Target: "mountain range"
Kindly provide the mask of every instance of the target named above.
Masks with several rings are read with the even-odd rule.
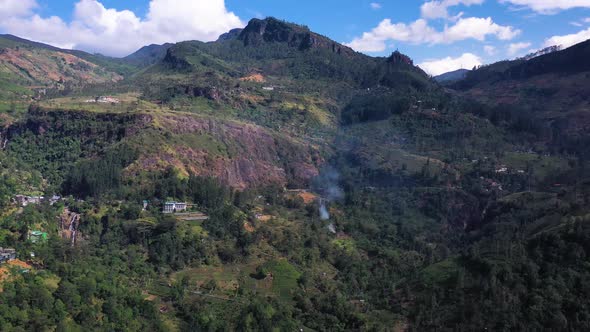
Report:
[[[6,210],[0,244],[38,253],[37,270],[0,293],[0,303],[13,303],[26,285],[45,295],[43,304],[26,294],[15,311],[23,312],[40,305],[64,309],[38,321],[59,328],[124,330],[128,319],[140,330],[380,330],[583,330],[588,329],[590,276],[586,260],[590,251],[588,164],[590,117],[590,40],[563,50],[551,49],[534,56],[430,77],[408,56],[397,51],[386,57],[366,56],[298,24],[271,18],[251,20],[245,28],[232,30],[213,42],[186,41],[174,44],[149,45],[122,59],[57,48],[7,35],[0,36],[0,155],[1,165],[0,206]],[[25,242],[30,227],[69,239],[54,221],[64,214],[80,214],[80,244],[52,242],[42,245]],[[203,220],[161,215],[158,203],[185,201],[209,215]],[[16,195],[71,197],[64,203],[13,210]],[[0,308],[0,326],[37,327]]]

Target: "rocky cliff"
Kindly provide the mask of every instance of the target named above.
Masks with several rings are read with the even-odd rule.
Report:
[[[124,171],[128,179],[149,171],[160,171],[173,167],[183,175],[193,174],[219,178],[223,183],[238,189],[271,184],[305,186],[311,178],[318,174],[318,165],[323,162],[319,148],[311,146],[302,141],[257,125],[173,112],[139,112],[130,114],[122,113],[95,113],[83,111],[45,109],[40,107],[31,107],[25,121],[16,124],[8,129],[10,143],[8,149],[15,153],[30,156],[33,166],[43,168],[47,159],[51,159],[56,150],[68,149],[68,156],[55,172],[64,172],[73,164],[85,160],[95,160],[103,158],[108,151],[116,150],[118,146],[125,145],[137,152],[137,157]],[[27,150],[20,150],[26,142]]]
[[[261,186],[273,183],[282,185],[305,186],[311,178],[318,174],[318,166],[322,161],[319,150],[308,146],[302,142],[256,125],[187,115],[172,114],[151,119],[159,125],[160,131],[143,133],[159,146],[148,147],[137,161],[126,170],[130,174],[137,173],[148,170],[157,170],[172,165],[184,174],[192,173],[198,175],[216,177],[225,183],[235,188],[242,189],[253,186]]]

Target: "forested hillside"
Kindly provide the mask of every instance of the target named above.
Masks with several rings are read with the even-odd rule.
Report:
[[[590,178],[588,173],[587,84],[586,44],[532,59],[500,63],[468,72],[465,78],[443,88],[415,65],[410,57],[397,51],[387,57],[369,57],[298,25],[270,18],[256,20],[209,43],[194,41],[147,46],[123,60],[60,50],[13,38],[2,38],[0,57],[19,51],[37,55],[35,71],[51,68],[64,77],[62,85],[72,81],[72,89],[58,88],[41,95],[28,85],[46,83],[11,74],[10,93],[0,97],[7,107],[0,115],[0,248],[16,248],[16,259],[0,264],[0,331],[44,330],[71,331],[414,331],[541,330],[570,331],[590,329],[590,246]],[[17,64],[6,60],[6,69]],[[49,71],[38,74],[46,80]]]

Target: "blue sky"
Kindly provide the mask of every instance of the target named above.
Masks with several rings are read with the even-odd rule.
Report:
[[[0,0],[0,31],[67,48],[74,48],[116,56],[123,56],[146,44],[178,41],[192,39],[208,41],[213,40],[221,33],[234,27],[244,26],[250,18],[271,16],[306,25],[315,31],[370,55],[386,55],[397,49],[411,56],[415,62],[432,74],[524,55],[531,51],[558,43],[565,47],[590,38],[590,0],[343,0],[125,0]]]

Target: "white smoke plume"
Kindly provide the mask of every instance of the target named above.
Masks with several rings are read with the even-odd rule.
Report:
[[[344,193],[342,189],[339,185],[340,175],[338,171],[331,166],[327,166],[321,171],[319,176],[314,181],[314,186],[317,191],[321,193],[322,197],[320,200],[319,215],[322,220],[330,220],[330,214],[327,205],[332,202],[342,199],[344,197]]]

